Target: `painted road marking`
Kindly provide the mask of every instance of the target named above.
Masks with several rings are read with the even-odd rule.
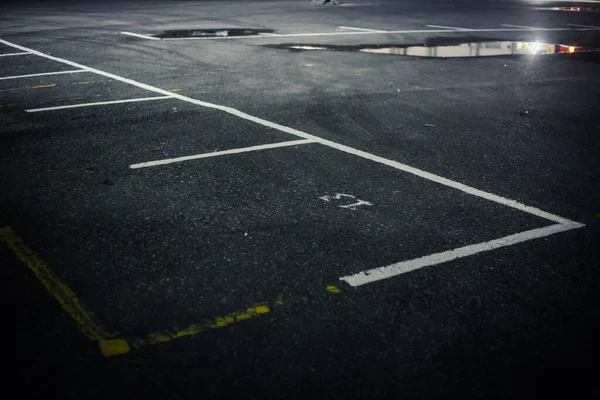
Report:
[[[383,267],[360,272],[352,275],[342,277],[339,279],[355,287],[400,275],[412,271],[426,267],[443,263],[488,251],[517,244],[523,242],[582,227],[585,225],[572,222],[565,224],[557,224],[542,228],[535,229],[503,237],[486,242],[470,245],[455,249],[393,264]]]
[[[455,30],[462,31],[469,30],[468,28],[454,27],[450,26],[432,25],[426,25],[427,27],[434,28],[446,29],[451,30]]]
[[[495,32],[552,31],[580,31],[597,30],[593,28],[542,28],[526,27],[524,28],[503,28],[475,29],[465,28],[460,30],[442,29],[418,30],[373,31],[350,31],[346,32],[342,31],[332,32],[308,33],[286,34],[257,35],[239,36],[207,37],[160,38],[152,38],[156,40],[172,41],[183,40],[231,40],[254,39],[260,38],[263,39],[277,38],[298,37],[342,36],[353,35],[368,35],[385,33],[386,34],[432,34],[439,33],[462,32],[491,33]]]
[[[338,207],[348,209],[355,211],[358,207],[363,206],[372,206],[373,204],[367,201],[361,200],[352,195],[341,193],[337,193],[333,196],[322,196],[318,198],[327,202],[332,202],[332,200],[339,200],[333,203],[340,203],[348,203],[343,199],[352,199],[352,204],[346,204],[342,205],[338,204]]]
[[[98,343],[102,354],[106,357],[126,353],[130,349],[127,342],[108,333],[94,321],[92,315],[85,307],[72,290],[56,276],[32,249],[28,247],[18,235],[9,227],[4,227],[0,229],[0,241],[4,243],[35,275],[53,297],[59,302],[63,309],[70,317],[76,321],[80,329],[89,339]]]
[[[23,75],[0,77],[0,80],[4,80],[17,79],[34,77],[43,76],[53,75],[68,74],[73,74],[83,72],[88,72],[84,70],[72,70],[70,71],[60,71],[54,72],[40,73]]]
[[[505,24],[501,24],[502,26],[512,28],[521,28],[529,30],[547,30],[544,28],[528,26],[517,25]]]
[[[341,29],[359,31],[370,32],[374,32],[383,33],[387,31],[371,29],[352,27],[340,26],[337,28]]]
[[[315,142],[313,140],[305,139],[297,140],[261,145],[233,149],[221,151],[217,151],[209,153],[205,153],[175,158],[152,161],[135,164],[130,165],[130,168],[135,169],[163,165],[180,162],[198,159],[234,154],[270,149],[313,143]]]
[[[54,84],[41,84],[43,85],[32,86],[31,89],[35,89],[50,88],[55,87],[58,85]]]
[[[327,285],[325,289],[326,291],[332,293],[337,294],[341,293],[340,289],[333,285]]]
[[[125,32],[120,32],[120,34],[130,36],[146,39],[151,40],[161,40],[160,38],[152,37],[152,36],[135,33],[129,32],[127,32],[123,31]]]
[[[30,86],[13,88],[5,89],[0,90],[0,94],[2,92],[9,92],[22,90],[35,89],[40,89],[56,87],[58,85],[54,84],[44,84],[46,85],[42,85]]]
[[[31,86],[12,88],[4,89],[0,90],[0,93],[5,92],[9,92],[21,90],[36,89],[42,89],[55,87],[58,85],[54,84],[46,84],[42,85]]]
[[[31,54],[28,52],[16,52],[14,53],[10,53],[0,54],[0,57],[4,57],[15,56]]]
[[[573,24],[568,24],[566,25],[572,26],[584,28],[599,29],[600,29],[600,27],[598,26],[585,25]]]
[[[83,65],[78,63],[50,55],[0,39],[0,43],[55,61],[59,62],[113,79],[153,92],[173,97],[185,102],[198,105],[207,108],[221,111],[255,123],[313,141],[328,147],[391,167],[463,192],[481,198],[549,220],[559,224],[559,228],[555,225],[545,228],[541,231],[527,231],[503,238],[497,239],[498,243],[505,243],[503,247],[572,229],[582,228],[584,225],[534,207],[528,206],[511,199],[480,190],[475,188],[404,164],[335,142],[318,137],[296,129],[282,125],[245,113],[234,108],[198,100],[149,85]]]
[[[234,312],[222,317],[218,317],[207,320],[200,324],[194,324],[182,330],[175,329],[170,331],[164,331],[151,334],[139,339],[132,341],[132,347],[137,348],[158,344],[182,337],[190,336],[205,332],[212,329],[216,329],[225,327],[247,320],[263,316],[267,314],[277,307],[283,305],[283,298],[281,295],[279,299],[272,303],[263,303],[255,304],[242,311]]]
[[[28,109],[24,111],[32,113],[38,112],[58,110],[74,108],[94,106],[98,106],[116,104],[139,102],[151,101],[158,100],[163,100],[171,98],[171,96],[161,96],[159,97],[152,97],[132,99],[120,100],[100,102],[75,104],[70,105],[50,107],[34,109]]]
[[[98,343],[101,353],[106,357],[115,356],[129,352],[131,348],[138,348],[163,342],[182,337],[198,334],[211,329],[220,328],[265,315],[284,303],[282,295],[273,303],[263,303],[255,304],[242,311],[231,313],[225,316],[207,320],[200,324],[194,324],[183,330],[164,331],[148,335],[140,339],[130,340],[131,346],[124,340],[113,334],[108,333],[99,325],[94,320],[91,312],[87,310],[71,289],[55,275],[33,250],[27,246],[19,236],[9,227],[2,227],[0,231],[0,242],[4,243],[35,275],[48,291],[61,305],[63,309],[70,317],[76,321],[81,331],[91,340]]]

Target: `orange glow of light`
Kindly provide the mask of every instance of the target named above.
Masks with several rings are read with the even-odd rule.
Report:
[[[575,47],[571,46],[570,45],[568,49],[569,53],[571,53],[575,52]]]

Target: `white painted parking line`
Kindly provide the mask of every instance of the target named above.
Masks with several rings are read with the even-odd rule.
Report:
[[[371,29],[362,28],[350,27],[342,26],[337,27],[340,29],[351,30],[369,32],[376,32],[380,33],[385,32],[387,31]]]
[[[128,103],[161,100],[172,98],[172,96],[159,96],[161,97],[156,97],[140,98],[120,100],[100,102],[75,104],[60,106],[42,108],[34,109],[29,109],[25,112],[31,113],[67,109],[84,107],[97,106],[101,106],[106,105]]]
[[[175,163],[199,159],[234,154],[270,149],[293,146],[305,144],[314,143],[315,141],[307,139],[300,139],[302,140],[297,140],[261,145],[252,146],[243,148],[239,148],[221,151],[217,151],[209,153],[205,153],[175,158],[152,161],[135,164],[130,165],[130,168],[135,169]]]
[[[431,34],[440,33],[463,32],[469,32],[482,33],[535,31],[581,31],[596,30],[593,28],[546,28],[523,27],[519,28],[504,28],[476,29],[464,28],[459,30],[443,29],[409,30],[381,31],[347,31],[312,33],[282,34],[235,36],[202,37],[166,38],[152,38],[156,40],[172,41],[185,40],[232,40],[255,39],[259,38],[264,39],[274,38],[301,37],[339,36],[355,35],[388,34]]]
[[[449,26],[431,25],[427,25],[427,27],[434,28],[446,29],[451,30],[465,31],[466,29],[467,31],[470,29],[466,28],[456,27]]]
[[[29,51],[33,54],[78,68],[141,88],[186,102],[208,108],[222,111],[227,113],[252,122],[306,139],[312,140],[323,145],[382,164],[461,191],[503,205],[562,224],[574,223],[572,221],[536,208],[525,205],[514,200],[483,191],[463,184],[413,167],[335,142],[318,137],[296,129],[282,125],[247,114],[234,108],[198,100],[162,89],[143,83],[90,67],[68,60],[53,56],[0,39],[0,43],[20,49]]]
[[[547,228],[543,231],[537,230],[525,232],[499,239],[494,243],[506,243],[502,247],[511,245],[564,231],[583,227],[584,225],[534,207],[528,206],[519,202],[460,183],[392,160],[335,142],[321,138],[299,130],[247,114],[234,108],[198,100],[162,89],[124,77],[90,67],[68,60],[50,55],[0,39],[0,43],[20,50],[27,51],[38,56],[78,68],[150,91],[203,107],[221,111],[255,123],[300,137],[325,146],[388,166],[463,192],[481,198],[546,219],[561,225]]]
[[[17,79],[35,77],[53,75],[67,74],[71,74],[83,72],[88,72],[85,70],[73,70],[69,71],[60,71],[54,72],[40,73],[23,75],[0,77],[0,80],[4,80]]]
[[[530,30],[547,30],[544,28],[528,26],[517,25],[505,24],[501,24],[502,26],[512,28],[518,28]]]
[[[160,40],[162,39],[158,38],[152,36],[140,34],[130,32],[122,31],[124,32],[120,32],[120,34],[130,36],[146,39],[151,40]]]
[[[600,29],[600,27],[598,26],[585,25],[573,24],[567,24],[568,26],[572,26],[584,28],[599,29]]]
[[[526,231],[485,242],[466,246],[451,250],[397,263],[383,267],[360,272],[356,274],[342,277],[339,279],[355,287],[396,276],[426,267],[440,264],[473,255],[513,245],[530,240],[544,237],[584,226],[578,223],[570,223],[568,224],[557,224],[546,227]]]
[[[0,57],[4,57],[15,56],[26,55],[31,53],[27,52],[17,52],[15,53],[10,53],[0,54]]]

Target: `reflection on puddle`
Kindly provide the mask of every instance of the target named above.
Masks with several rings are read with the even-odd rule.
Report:
[[[522,54],[539,54],[570,53],[588,51],[593,51],[596,49],[589,49],[581,47],[560,45],[535,42],[522,42],[500,41],[498,42],[487,42],[465,43],[456,45],[438,46],[426,46],[390,47],[368,48],[359,49],[360,52],[370,53],[402,55],[417,57],[451,58],[456,57],[481,57]]]
[[[271,29],[255,29],[233,28],[224,28],[220,29],[199,29],[177,30],[170,30],[162,32],[153,36],[161,39],[176,38],[209,37],[252,36],[263,34],[268,34],[275,31]]]
[[[600,8],[582,7],[534,7],[535,10],[550,11],[557,11],[578,12],[600,12]]]
[[[365,53],[399,55],[417,57],[444,58],[479,57],[485,57],[511,55],[530,55],[564,53],[576,53],[596,51],[599,49],[594,48],[535,42],[509,41],[480,41],[454,44],[434,45],[374,45],[352,46],[310,45],[271,45],[267,47],[286,48],[292,51],[320,51],[324,50],[337,51],[353,51]]]
[[[327,50],[327,47],[317,46],[312,46],[298,45],[294,45],[296,46],[291,46],[288,48],[295,50]]]

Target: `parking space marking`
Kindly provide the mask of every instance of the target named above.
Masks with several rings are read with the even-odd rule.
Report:
[[[31,270],[47,290],[60,304],[65,312],[76,321],[80,329],[89,339],[98,343],[102,354],[107,357],[128,352],[129,348],[127,342],[104,331],[104,329],[94,321],[93,314],[89,312],[71,289],[57,277],[32,249],[27,246],[19,236],[9,227],[4,227],[0,229],[0,242],[4,243],[17,257],[21,261]]]
[[[308,33],[280,34],[260,35],[236,36],[197,37],[167,38],[154,38],[152,39],[167,41],[190,40],[227,40],[260,39],[285,38],[292,37],[308,37],[331,36],[359,35],[386,34],[428,34],[458,32],[488,33],[501,32],[526,32],[545,31],[580,31],[597,30],[594,28],[548,28],[522,27],[520,28],[486,28],[476,29],[466,28],[458,30],[446,29],[399,30],[389,31],[347,31]]]
[[[209,330],[226,327],[247,320],[266,315],[279,306],[283,305],[283,296],[280,296],[273,302],[255,304],[241,311],[231,313],[221,317],[210,318],[199,324],[194,324],[182,330],[163,331],[144,336],[143,338],[130,340],[129,343],[125,340],[105,331],[100,325],[95,322],[93,315],[82,303],[71,289],[63,282],[53,272],[30,247],[25,244],[20,236],[11,227],[1,227],[0,232],[0,241],[15,254],[15,256],[29,268],[52,296],[59,302],[63,309],[71,318],[75,320],[80,330],[91,340],[98,343],[101,354],[106,357],[116,356],[129,352],[131,348],[135,349],[205,332]]]
[[[534,207],[528,206],[511,199],[480,190],[475,188],[408,165],[335,142],[315,136],[305,132],[251,115],[234,108],[194,99],[127,78],[93,68],[71,61],[50,55],[0,39],[0,43],[55,61],[79,68],[153,92],[172,97],[182,101],[215,110],[219,110],[242,119],[254,122],[260,125],[278,130],[350,154],[382,164],[466,193],[484,199],[546,219],[559,224],[537,230],[523,232],[481,244],[473,245],[476,250],[482,246],[488,250],[495,248],[507,246],[568,230],[580,228],[584,225]],[[462,253],[469,256],[473,249],[467,246],[467,249],[463,248]],[[485,250],[479,250],[471,254],[475,254]]]
[[[372,29],[360,28],[352,27],[340,26],[337,28],[341,29],[350,30],[361,31],[370,32],[374,32],[383,33],[387,31]]]
[[[239,148],[221,151],[217,151],[209,153],[205,153],[168,159],[159,160],[139,163],[130,165],[130,169],[135,169],[181,162],[198,159],[214,157],[226,155],[270,149],[293,146],[312,143],[316,143],[314,140],[306,139],[300,139],[302,140],[297,140],[252,146],[243,148]]]
[[[322,196],[318,198],[327,202],[331,202],[333,201],[338,207],[355,211],[361,206],[373,206],[373,204],[369,202],[364,200],[358,199],[353,195],[341,193],[337,193],[333,196]],[[350,204],[347,203],[350,201]]]
[[[44,84],[40,85],[32,86],[31,89],[40,89],[56,87],[58,85],[56,84]]]
[[[0,57],[4,57],[15,56],[26,55],[31,53],[27,52],[14,52],[16,53],[12,53],[0,54]]]
[[[124,32],[119,32],[123,35],[131,36],[145,39],[152,40],[160,40],[160,38],[153,37],[148,35],[139,34],[130,32],[122,31]]]
[[[392,264],[387,266],[364,271],[351,275],[338,278],[354,287],[393,277],[426,267],[440,264],[481,253],[517,244],[523,242],[552,235],[557,233],[579,228],[585,225],[573,222],[565,224],[557,224],[545,227],[522,232],[489,241],[463,247]]]
[[[44,108],[30,109],[25,110],[26,112],[31,113],[49,111],[66,109],[75,108],[95,106],[101,106],[106,105],[127,103],[138,102],[161,100],[172,98],[171,96],[160,96],[158,97],[153,97],[130,99],[120,100],[100,102],[89,103],[85,103],[69,105],[49,107]]]
[[[21,87],[15,87],[6,89],[2,89],[1,88],[0,93],[5,92],[11,92],[23,90],[38,89],[42,89],[55,87],[58,85],[54,84],[46,84],[44,85],[29,86]]]
[[[454,27],[450,26],[432,25],[427,25],[427,27],[434,28],[446,29],[451,30],[466,31],[470,30],[468,28]]]
[[[181,330],[177,329],[159,332],[148,335],[143,338],[132,341],[132,348],[138,348],[170,341],[174,339],[190,336],[205,332],[209,330],[227,327],[240,322],[262,316],[267,314],[277,307],[283,305],[283,298],[281,295],[275,302],[269,303],[263,303],[255,304],[242,311],[234,312],[222,317],[218,317],[207,320],[200,324],[193,324],[186,328]]]
[[[516,25],[508,24],[501,24],[502,26],[512,28],[520,28],[530,30],[546,30],[546,28],[535,27],[529,26]]]
[[[585,25],[575,24],[567,24],[568,26],[572,26],[584,28],[600,29],[600,27],[598,26]]]
[[[0,77],[0,80],[6,80],[17,79],[34,77],[45,76],[53,75],[68,74],[73,74],[83,72],[88,72],[84,70],[72,70],[70,71],[61,71],[42,73],[31,74],[14,76]]]

